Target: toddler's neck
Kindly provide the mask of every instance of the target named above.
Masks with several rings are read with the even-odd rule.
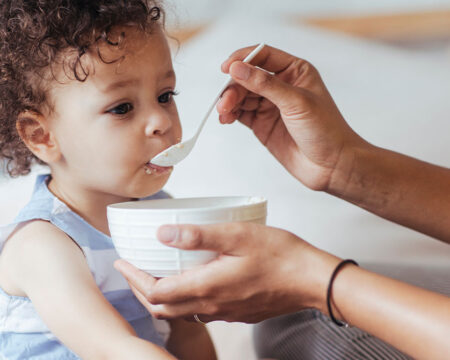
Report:
[[[95,228],[108,236],[110,236],[107,220],[106,209],[108,205],[115,203],[127,201],[131,201],[133,199],[124,198],[86,188],[72,181],[64,181],[51,175],[47,184],[47,186],[50,192],[91,225]]]

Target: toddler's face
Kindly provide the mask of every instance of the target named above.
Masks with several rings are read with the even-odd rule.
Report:
[[[50,93],[54,109],[50,119],[50,124],[61,150],[62,158],[58,167],[65,177],[77,182],[90,190],[126,198],[147,196],[160,190],[168,179],[171,169],[148,173],[146,163],[155,155],[181,139],[181,128],[175,103],[172,97],[175,87],[175,76],[172,65],[170,51],[165,37],[161,29],[155,29],[152,35],[145,35],[137,30],[125,28],[124,46],[120,48],[104,45],[99,46],[102,59],[109,61],[124,57],[118,62],[108,64],[99,59],[97,55],[88,55],[82,64],[89,72],[86,82],[67,80],[60,84],[55,84]]]

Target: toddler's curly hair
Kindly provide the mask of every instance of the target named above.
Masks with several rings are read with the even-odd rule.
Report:
[[[150,34],[156,23],[164,27],[164,14],[160,2],[155,0],[0,0],[0,161],[3,161],[10,176],[18,176],[28,174],[33,163],[44,164],[25,146],[16,129],[16,124],[19,114],[25,111],[31,111],[39,113],[43,106],[50,105],[46,88],[47,82],[44,75],[58,59],[63,51],[74,50],[74,60],[64,66],[77,80],[84,81],[89,74],[84,70],[80,60],[84,54],[102,41],[112,46],[120,46],[120,41],[110,39],[111,31],[118,26],[132,26]]]

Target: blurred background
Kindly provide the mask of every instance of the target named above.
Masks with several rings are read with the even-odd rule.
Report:
[[[238,0],[171,0],[166,2],[168,32],[179,40],[179,46],[173,42],[174,63],[180,94],[176,99],[186,138],[190,137],[226,77],[220,71],[220,64],[236,49],[263,41],[312,62],[318,69],[345,118],[357,133],[372,143],[447,167],[450,163],[450,0],[382,0],[374,1]],[[259,195],[268,198],[268,224],[290,230],[315,245],[338,255],[369,263],[406,263],[427,269],[450,264],[450,247],[416,232],[391,223],[331,196],[306,189],[290,176],[254,138],[248,130],[239,124],[223,126],[218,123],[217,114],[213,112],[192,154],[176,168],[166,188],[175,197],[238,195]],[[255,359],[251,344],[251,326],[217,322],[209,325],[221,359]],[[28,199],[34,179],[34,173],[27,177],[10,180],[3,176],[0,182],[0,222],[5,223],[11,220]]]

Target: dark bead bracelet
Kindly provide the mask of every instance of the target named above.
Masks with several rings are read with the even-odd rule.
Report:
[[[326,301],[329,314],[329,315],[331,319],[337,326],[344,327],[348,327],[348,324],[335,318],[332,312],[331,301],[331,297],[332,285],[336,276],[341,269],[341,268],[347,264],[353,264],[357,266],[359,266],[357,262],[351,259],[345,259],[347,260],[342,260],[336,267],[332,274],[328,285]]]

